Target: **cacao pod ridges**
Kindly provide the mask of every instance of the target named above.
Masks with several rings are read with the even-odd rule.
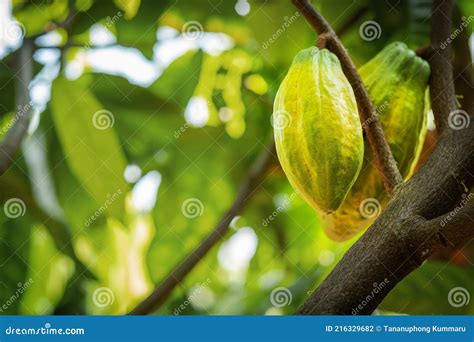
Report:
[[[289,71],[279,88],[274,105],[273,124],[277,153],[284,172],[294,189],[316,210],[328,213],[338,209],[355,181],[362,165],[364,150],[363,135],[353,90],[342,71],[338,58],[327,50],[314,47],[300,51],[294,59]]]
[[[420,58],[403,43],[396,42],[389,45],[367,63],[359,69],[361,77],[376,108],[376,113],[384,130],[388,142],[403,178],[407,180],[413,173],[414,168],[418,161],[427,129],[427,115],[429,108],[429,103],[426,96],[430,71],[428,63]],[[335,213],[322,216],[324,228],[328,236],[337,241],[346,241],[362,230],[367,228],[375,219],[378,215],[368,215],[364,211],[364,203],[378,203],[379,213],[388,201],[381,177],[376,167],[371,148],[366,140],[364,162],[360,173],[345,201]]]

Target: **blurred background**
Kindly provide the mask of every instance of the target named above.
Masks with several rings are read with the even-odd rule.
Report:
[[[314,44],[316,36],[288,0],[116,0],[112,1],[84,0],[0,0],[0,138],[4,138],[20,112],[32,113],[27,135],[14,162],[0,179],[0,314],[125,314],[140,302],[211,232],[234,201],[255,160],[271,150],[272,133],[271,116],[274,96],[296,52]],[[249,198],[245,209],[231,221],[229,232],[173,291],[155,314],[291,314],[332,269],[356,238],[343,243],[332,242],[324,233],[316,213],[293,191],[275,159]],[[429,43],[431,0],[319,0],[313,2],[339,34],[358,67],[367,61],[391,41],[402,41],[415,50]],[[472,242],[461,250],[451,250],[436,256],[400,283],[379,307],[377,314],[474,314],[470,294],[474,293],[474,247]],[[459,74],[472,62],[474,1],[457,0],[453,30],[460,28],[453,42],[455,68]],[[18,82],[17,58],[26,41],[33,43],[31,82]],[[16,100],[21,86],[28,88],[29,102],[20,104]],[[437,137],[430,131],[422,158],[426,158]],[[453,293],[461,289],[463,301],[453,301]]]

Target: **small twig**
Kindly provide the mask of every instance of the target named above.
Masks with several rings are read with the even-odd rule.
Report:
[[[324,33],[318,36],[316,46],[320,49],[322,49],[327,48],[328,44],[328,43],[332,38],[330,33]]]
[[[393,194],[397,186],[402,184],[403,180],[396,163],[390,148],[386,140],[383,129],[378,119],[374,114],[376,112],[368,93],[353,62],[332,28],[329,24],[313,6],[306,0],[292,0],[293,4],[297,7],[309,23],[319,35],[325,35],[325,46],[339,58],[343,70],[354,91],[359,110],[360,118],[368,139],[368,141],[373,151],[377,167],[381,174],[386,189],[389,194]]]
[[[433,50],[431,49],[431,45],[427,45],[429,46],[423,46],[416,49],[415,52],[417,56],[427,61],[430,59],[433,53]]]
[[[129,314],[132,315],[144,315],[150,313],[161,305],[169,296],[173,290],[186,276],[195,266],[201,260],[202,260],[212,247],[225,236],[233,219],[243,210],[249,199],[258,188],[273,161],[275,157],[275,147],[272,143],[269,147],[265,147],[265,149],[253,166],[248,177],[242,185],[234,202],[230,209],[226,212],[219,223],[207,238],[176,267],[172,273],[159,285],[155,289],[147,298],[133,309]]]
[[[32,58],[33,48],[33,42],[26,38],[17,56],[16,67],[17,65],[16,89],[15,100],[17,111],[13,119],[13,123],[5,137],[0,143],[0,175],[4,174],[13,162],[23,140],[27,133],[32,111],[29,94],[29,85],[33,77],[33,62]]]
[[[429,61],[431,68],[430,87],[431,103],[438,134],[441,134],[445,129],[448,123],[448,117],[450,113],[457,109],[453,79],[453,70],[451,60],[451,46],[450,41],[453,0],[433,0],[432,15],[432,22],[437,24],[432,26],[431,33],[431,48],[432,52]]]

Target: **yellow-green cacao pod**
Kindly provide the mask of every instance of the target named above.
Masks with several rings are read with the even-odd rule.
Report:
[[[362,67],[359,71],[373,101],[378,116],[399,169],[405,180],[411,176],[420,155],[427,129],[427,113],[429,109],[427,98],[427,89],[430,72],[428,63],[415,55],[405,44],[397,42],[389,45]],[[374,158],[370,146],[366,140],[364,162],[358,178],[351,189],[345,201],[335,213],[323,217],[323,225],[329,237],[337,241],[343,241],[352,237],[372,223],[388,201],[381,177],[375,166]]]
[[[342,71],[339,61],[336,56],[327,50],[313,47],[300,51],[294,59],[288,73],[281,84],[274,103],[273,124],[277,154],[283,169],[289,181],[295,190],[316,210],[328,213],[338,209],[355,181],[362,165],[364,148],[363,135],[356,102],[352,88]]]

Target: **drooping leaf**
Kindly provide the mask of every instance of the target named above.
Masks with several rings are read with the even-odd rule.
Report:
[[[60,253],[56,247],[52,238],[43,226],[37,226],[33,228],[30,244],[30,254],[27,279],[31,283],[26,290],[24,295],[21,300],[20,310],[22,314],[29,315],[34,314],[38,315],[51,314],[62,297],[64,293],[69,279],[72,275],[74,271],[74,265],[71,259]]]
[[[91,230],[80,235],[76,241],[76,248],[80,256],[97,277],[97,281],[89,283],[86,304],[90,314],[125,314],[150,292],[152,288],[145,262],[145,257],[154,232],[154,227],[150,216],[138,218],[130,223],[128,229],[115,220],[108,220],[106,226]]]
[[[177,59],[165,69],[162,75],[151,85],[149,89],[165,101],[175,101],[184,108],[188,102],[192,95],[197,83],[198,83],[202,58],[202,52],[190,51]]]
[[[113,128],[114,114],[101,106],[95,97],[91,94],[83,80],[71,82],[63,77],[60,77],[53,82],[51,108],[55,127],[65,155],[66,160],[71,170],[80,182],[82,187],[94,198],[98,207],[105,207],[109,214],[118,218],[123,216],[123,198],[115,201],[109,201],[110,196],[119,191],[124,193],[128,190],[123,175],[126,163],[118,138]]]
[[[69,12],[68,5],[68,0],[55,0],[51,1],[45,1],[39,2],[33,1],[22,6],[18,6],[14,7],[14,15],[18,21],[22,24],[25,29],[25,34],[27,37],[40,34],[46,31],[51,22],[55,21],[59,22],[65,20]]]
[[[114,2],[118,7],[124,11],[126,20],[127,19],[132,19],[137,13],[139,9],[141,0],[114,0]]]

